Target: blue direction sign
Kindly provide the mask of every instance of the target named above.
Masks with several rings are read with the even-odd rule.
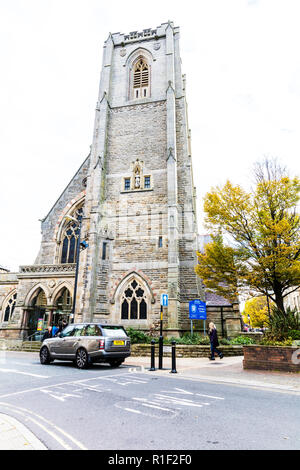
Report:
[[[161,295],[161,306],[166,307],[168,306],[168,294],[164,294],[166,293],[162,294]]]
[[[192,320],[206,320],[207,316],[206,315],[206,303],[200,300],[196,299],[197,300],[190,301],[189,304],[189,318]]]

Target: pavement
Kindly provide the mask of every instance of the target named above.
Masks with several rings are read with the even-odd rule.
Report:
[[[271,389],[275,391],[297,392],[300,393],[300,373],[278,372],[270,371],[248,370],[243,370],[243,356],[237,356],[233,357],[224,357],[222,360],[216,357],[215,361],[211,361],[207,358],[176,358],[176,369],[177,373],[175,375],[184,379],[195,380],[199,380],[217,383],[230,384],[235,384],[241,386],[248,386],[258,388]],[[139,367],[147,371],[150,367],[150,357],[131,357],[126,359],[125,365],[133,367]],[[171,358],[163,357],[163,370],[158,369],[158,357],[155,361],[155,372],[149,372],[162,375],[166,374],[171,375]]]
[[[22,424],[16,419],[4,414],[0,414],[0,450],[47,450],[47,448]]]
[[[131,357],[126,359],[125,364],[129,371],[133,369],[150,374],[173,376],[184,379],[232,385],[265,389],[285,393],[300,393],[300,373],[273,372],[248,370],[244,370],[242,365],[243,357],[239,356],[236,357],[225,357],[221,360],[217,357],[215,361],[210,361],[206,358],[176,358],[176,373],[171,373],[171,358],[163,357],[163,369],[158,369],[158,358],[156,358],[155,371],[149,371],[150,367],[150,357]],[[16,419],[4,414],[0,414],[0,450],[48,450],[27,428]]]

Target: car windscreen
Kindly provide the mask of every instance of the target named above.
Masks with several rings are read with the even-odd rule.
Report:
[[[125,330],[121,327],[117,326],[113,326],[105,325],[106,326],[101,325],[102,333],[103,331],[103,336],[112,337],[125,337],[127,336]]]

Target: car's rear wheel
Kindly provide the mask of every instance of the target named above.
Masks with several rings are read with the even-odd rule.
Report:
[[[109,363],[111,367],[118,367],[124,362],[121,360],[112,360],[114,361],[110,361]]]
[[[45,346],[41,348],[40,355],[40,363],[44,365],[46,364],[50,364],[51,361],[51,357],[48,348]]]
[[[75,362],[77,367],[80,369],[85,369],[88,367],[89,363],[89,359],[88,354],[86,350],[82,348],[81,348],[77,351],[76,355],[76,359]]]

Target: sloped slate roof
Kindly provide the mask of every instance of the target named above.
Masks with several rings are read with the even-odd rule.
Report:
[[[206,305],[209,306],[231,306],[232,304],[226,299],[225,298],[214,293],[206,292]]]
[[[0,272],[3,271],[8,272],[10,271],[6,268],[0,265]]]

